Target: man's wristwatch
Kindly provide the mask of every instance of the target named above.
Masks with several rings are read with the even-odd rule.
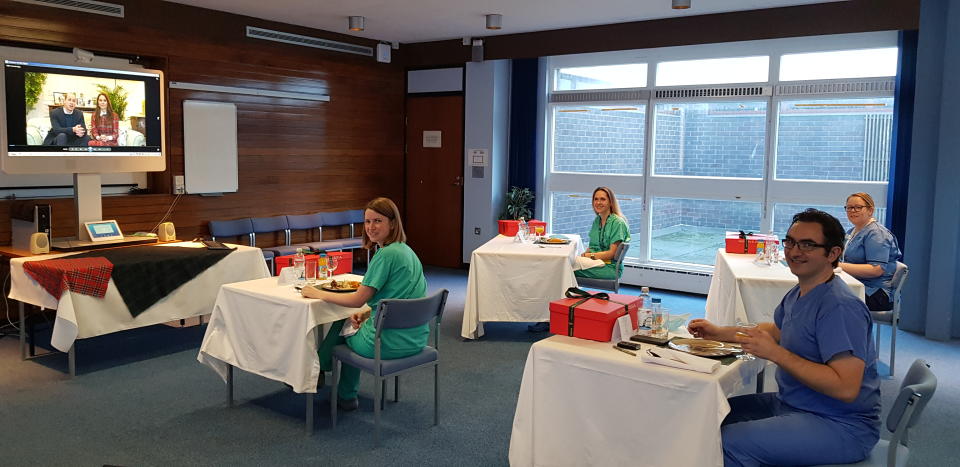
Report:
[[[592,260],[596,260],[596,254],[591,253],[590,256],[590,257]]]

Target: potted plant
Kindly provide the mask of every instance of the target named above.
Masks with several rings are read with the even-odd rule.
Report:
[[[534,199],[534,194],[530,188],[513,186],[507,191],[504,203],[504,207],[500,215],[500,220],[519,220],[521,217],[530,220],[533,214],[530,206]]]
[[[27,114],[38,104],[42,90],[47,78],[47,74],[34,72],[24,72],[25,92],[25,101]]]

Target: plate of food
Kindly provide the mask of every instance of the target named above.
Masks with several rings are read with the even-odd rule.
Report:
[[[569,238],[558,236],[552,236],[548,237],[544,237],[539,240],[539,243],[548,244],[556,244],[560,245],[565,244],[569,244],[570,242]]]
[[[362,283],[358,281],[344,280],[331,280],[331,281],[321,284],[320,289],[331,292],[336,292],[340,293],[347,292],[353,292],[357,290]]]
[[[724,357],[742,352],[741,348],[736,344],[722,342],[713,340],[686,338],[678,338],[670,341],[668,345],[670,348],[702,357]]]

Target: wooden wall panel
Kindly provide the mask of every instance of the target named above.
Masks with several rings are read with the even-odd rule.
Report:
[[[167,140],[168,171],[150,175],[152,194],[104,197],[103,218],[117,219],[125,232],[148,231],[158,223],[176,196],[170,195],[173,176],[183,174],[182,101],[192,99],[234,103],[238,110],[239,192],[216,197],[182,196],[171,217],[180,239],[206,235],[208,220],[293,214],[361,208],[370,198],[387,195],[398,201],[402,195],[404,74],[399,64],[378,64],[374,58],[245,38],[245,25],[250,25],[369,46],[377,43],[366,39],[254,19],[165,2],[111,0],[126,5],[126,18],[119,19],[12,2],[0,2],[0,40],[6,45],[25,47],[79,47],[105,54],[136,56],[165,71],[167,80],[292,92],[328,94],[332,100],[324,102],[171,89],[167,93]],[[72,199],[37,200],[53,205],[54,236],[72,236],[76,230]],[[0,201],[0,245],[10,244],[9,201]],[[274,240],[262,235],[262,245]]]

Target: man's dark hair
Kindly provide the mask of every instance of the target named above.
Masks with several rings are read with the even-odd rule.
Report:
[[[793,216],[791,226],[797,222],[816,223],[820,224],[824,237],[824,242],[827,254],[834,247],[839,247],[842,253],[844,246],[845,233],[842,225],[838,219],[826,212],[812,208],[807,209],[798,213]],[[832,263],[835,268],[838,264],[839,258]]]

